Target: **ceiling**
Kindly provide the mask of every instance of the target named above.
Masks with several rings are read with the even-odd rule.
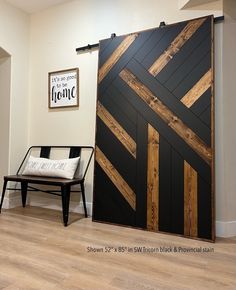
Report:
[[[28,13],[33,13],[41,11],[55,5],[68,2],[72,1],[70,0],[5,0],[5,1],[18,8]]]
[[[212,2],[216,2],[218,0],[179,0],[179,2],[181,6],[181,8],[189,8],[191,7],[200,5],[205,4]]]
[[[50,7],[55,5],[72,1],[73,0],[5,0],[5,1],[18,8],[28,13],[35,13],[46,9]],[[178,0],[180,8],[187,8],[198,5],[218,1],[216,0]]]

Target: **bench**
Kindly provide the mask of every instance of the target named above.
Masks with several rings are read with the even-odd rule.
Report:
[[[85,194],[85,186],[84,184],[86,175],[95,149],[91,146],[31,146],[28,150],[18,170],[17,171],[16,175],[12,175],[4,176],[4,180],[1,200],[0,207],[0,214],[2,207],[6,190],[12,190],[16,191],[16,188],[7,188],[8,181],[13,182],[19,182],[21,185],[20,192],[21,190],[22,205],[24,208],[26,204],[27,194],[28,191],[39,191],[61,196],[62,202],[62,207],[64,227],[68,225],[69,210],[70,196],[71,192],[81,192],[83,202],[85,217],[88,217],[87,212]],[[41,158],[49,158],[55,150],[68,152],[67,158],[73,158],[80,157],[79,164],[73,179],[60,178],[56,177],[50,177],[27,175],[22,175],[22,173],[29,157],[33,152],[37,152]],[[33,184],[40,185],[55,186],[59,187],[59,190],[46,190],[30,186]],[[71,190],[71,186],[79,185],[81,190]]]

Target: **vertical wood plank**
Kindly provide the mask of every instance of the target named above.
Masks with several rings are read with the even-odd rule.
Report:
[[[213,51],[213,40],[210,52],[210,40],[213,30],[213,21],[210,34],[209,17],[204,17],[182,23],[175,33],[163,38],[154,49],[146,49],[146,53],[142,51],[146,44],[156,40],[152,31],[147,33],[140,32],[122,37],[117,44],[106,51],[106,57],[100,62],[98,80],[98,92],[99,98],[97,116],[97,144],[96,164],[98,173],[96,180],[98,187],[99,197],[97,207],[99,207],[101,220],[121,224],[145,228],[151,231],[162,231],[194,238],[214,239],[214,128],[208,126],[211,108],[211,123],[213,127],[214,113],[213,97],[214,93],[213,80],[214,74]],[[130,119],[128,110],[125,103],[129,103],[135,111]],[[125,101],[123,107],[119,105],[117,94],[121,94]],[[114,110],[110,108],[106,99],[108,95],[114,102]],[[204,115],[194,113],[200,106],[205,106]],[[140,53],[144,57],[142,65],[137,58]],[[111,206],[107,212],[106,206],[109,198]],[[174,73],[180,76],[174,81]],[[126,158],[119,153],[125,151]],[[128,166],[128,157],[132,166]],[[101,201],[105,201],[101,210]],[[127,212],[127,221],[123,218]],[[162,77],[166,72],[165,82]],[[165,89],[168,82],[169,90]],[[118,114],[116,104],[120,110]],[[212,53],[212,61],[209,60]]]
[[[198,203],[197,199],[198,185],[197,180],[198,178],[197,173],[185,160],[184,163],[184,234],[187,236],[193,237],[197,237],[198,235],[198,214],[197,216],[198,209],[197,205]]]
[[[148,162],[147,185],[147,228],[152,231],[158,231],[158,209],[159,205],[158,201],[159,197],[159,134],[149,123],[148,128]]]
[[[148,139],[148,125],[147,121],[143,118],[141,114],[137,114],[137,121],[136,125],[137,127],[137,142],[136,175],[136,186],[135,190],[136,196],[136,226],[142,228],[147,229],[147,217],[146,213],[147,209],[147,160],[148,149],[147,147]]]

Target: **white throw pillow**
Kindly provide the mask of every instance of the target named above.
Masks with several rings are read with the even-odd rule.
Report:
[[[75,172],[77,168],[80,157],[59,160],[55,160],[30,156],[23,171],[22,175],[46,176],[49,177],[57,177],[69,179],[73,179]]]

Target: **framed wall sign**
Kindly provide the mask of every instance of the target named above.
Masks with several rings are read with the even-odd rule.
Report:
[[[49,72],[48,77],[48,97],[49,101],[48,104],[50,109],[56,108],[69,107],[74,107],[79,106],[79,69],[77,68],[71,68],[73,69],[61,70],[62,71]]]

